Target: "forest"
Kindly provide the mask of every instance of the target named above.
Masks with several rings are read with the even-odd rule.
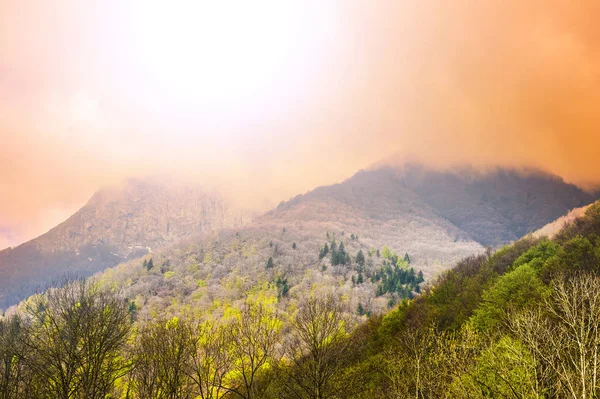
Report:
[[[277,305],[286,298],[276,294],[285,284],[281,278],[272,290],[257,290],[237,306],[231,306],[218,317],[199,316],[191,309],[175,316],[138,317],[135,303],[123,297],[119,289],[101,285],[92,279],[69,281],[65,285],[34,296],[21,305],[17,313],[0,321],[0,398],[457,398],[595,398],[600,392],[598,361],[600,335],[600,204],[596,203],[551,239],[527,237],[492,252],[467,258],[426,286],[414,298],[404,297],[385,315],[358,316],[343,297],[315,292],[300,298],[284,311]],[[410,286],[409,256],[400,257],[385,247],[379,256],[386,261],[371,277],[383,290],[396,290],[403,280]],[[364,256],[361,252],[350,259],[359,274]],[[335,245],[336,260],[347,261],[347,256],[339,256],[340,244]],[[333,242],[327,243],[329,253]]]

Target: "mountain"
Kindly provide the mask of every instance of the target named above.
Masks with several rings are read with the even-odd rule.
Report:
[[[486,244],[504,242],[538,228],[580,203],[593,200],[590,195],[556,177],[540,173],[498,169],[481,174],[463,170],[438,171],[410,165],[402,168],[384,167],[361,171],[342,183],[321,187],[287,201],[246,225],[191,236],[144,257],[126,262],[99,275],[98,279],[104,284],[120,287],[127,298],[134,302],[139,318],[148,318],[155,314],[171,315],[192,308],[200,312],[223,312],[222,305],[244,300],[250,293],[265,290],[276,296],[302,297],[312,290],[332,291],[347,298],[351,308],[370,313],[381,313],[403,299],[412,297],[419,289],[408,276],[422,274],[426,281],[430,281],[465,257],[484,253]],[[343,245],[346,258],[342,263],[332,253],[331,248]],[[365,257],[364,265],[357,262],[359,251]],[[282,307],[292,306],[292,302],[282,299]],[[143,265],[152,259],[153,267]]]
[[[225,280],[245,282],[236,290],[229,290],[228,300],[243,298],[247,290],[263,283],[273,283],[277,278],[286,279],[289,287],[301,289],[316,281],[346,290],[356,306],[361,305],[369,311],[382,312],[391,303],[409,295],[411,287],[403,286],[382,295],[376,295],[380,283],[376,277],[407,255],[415,273],[422,272],[426,279],[431,279],[464,257],[483,252],[485,247],[507,243],[537,229],[575,207],[593,202],[592,196],[554,176],[537,171],[519,171],[500,168],[483,173],[464,168],[444,171],[409,164],[401,167],[380,167],[361,171],[341,183],[317,188],[283,203],[245,226],[234,222],[220,198],[188,187],[133,180],[118,188],[100,191],[75,215],[43,236],[0,254],[0,307],[14,304],[65,271],[84,276],[126,262],[106,275],[120,284],[127,282],[127,295],[147,303],[151,296],[156,311],[166,311],[173,300],[180,304],[191,303],[190,294],[202,295],[206,307],[223,294],[205,295],[206,288],[197,286],[199,280],[215,291],[221,290]],[[333,265],[331,254],[319,258],[323,246],[344,243],[350,262]],[[353,262],[359,251],[370,255],[361,274],[369,280],[359,287],[348,285],[352,278],[358,279],[359,268]],[[142,260],[133,260],[151,251],[158,268],[151,271],[142,269]],[[264,266],[270,257],[274,263],[273,270],[266,271]],[[396,256],[379,257],[386,247]]]
[[[230,214],[225,203],[218,195],[207,193],[197,188],[154,180],[131,179],[119,185],[98,191],[83,207],[67,220],[41,236],[14,248],[10,248],[0,252],[0,309],[25,298],[55,279],[68,273],[80,276],[87,276],[130,259],[135,258],[199,232],[231,226],[238,222]]]
[[[568,210],[589,204],[594,201],[594,196],[571,184],[567,184],[559,177],[536,170],[519,170],[503,168],[497,168],[482,172],[467,168],[461,168],[444,171],[433,171],[418,165],[405,165],[398,175],[398,182],[417,194],[422,201],[432,207],[443,217],[465,232],[473,239],[483,245],[496,247],[516,240],[565,214]]]

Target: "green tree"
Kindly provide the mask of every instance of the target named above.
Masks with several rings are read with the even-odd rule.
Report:
[[[504,318],[509,310],[515,311],[540,301],[548,292],[546,287],[538,277],[536,271],[529,264],[525,264],[499,277],[493,286],[489,289],[484,291],[480,305],[476,310],[472,318],[475,327],[482,331],[487,331],[498,325]]]
[[[408,254],[409,253],[405,253],[404,258],[403,260],[408,264],[410,264],[411,263],[410,258]]]
[[[266,269],[270,269],[274,267],[274,263],[272,257],[269,257],[266,263],[265,267]]]
[[[365,264],[365,258],[363,253],[362,250],[359,250],[356,256],[355,262],[362,268],[360,269],[364,268]]]

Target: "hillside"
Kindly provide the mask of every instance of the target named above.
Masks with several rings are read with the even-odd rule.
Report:
[[[595,199],[592,195],[571,184],[565,183],[561,178],[535,170],[517,170],[498,168],[483,172],[462,168],[446,171],[433,171],[418,165],[405,165],[398,173],[398,183],[416,193],[423,202],[435,209],[437,213],[464,231],[473,239],[483,245],[496,247],[512,242],[558,218],[573,208],[590,204]]]
[[[486,229],[485,237],[495,242],[502,242],[522,231],[536,228],[554,218],[554,212],[564,213],[572,203],[590,200],[589,195],[559,179],[539,173],[527,174],[501,170],[475,176],[466,175],[464,171],[440,172],[410,166],[400,170],[388,167],[360,172],[342,183],[318,188],[284,203],[245,226],[192,236],[143,258],[125,263],[100,275],[102,281],[122,287],[125,296],[135,301],[139,315],[162,314],[178,314],[185,308],[193,307],[203,311],[219,309],[220,305],[241,300],[254,290],[277,286],[277,281],[284,281],[289,294],[301,296],[316,286],[346,296],[353,310],[360,306],[365,312],[382,313],[395,303],[414,294],[415,287],[404,286],[381,293],[379,277],[391,267],[403,267],[401,260],[407,254],[415,274],[421,272],[426,280],[430,280],[464,257],[484,252],[484,241],[478,233]],[[319,256],[325,245],[333,245],[343,244],[350,260],[342,264],[334,264],[331,255]],[[554,211],[540,210],[527,205],[527,195],[532,203],[545,204]],[[365,265],[359,267],[355,261],[360,250],[365,256]],[[398,259],[382,255],[385,247],[397,254]],[[143,262],[152,258],[155,268],[144,268]],[[503,203],[500,193],[510,199],[504,206],[497,205]],[[492,226],[496,236],[491,236],[485,226]],[[463,230],[442,215],[448,214]],[[361,274],[363,283],[355,284]],[[471,194],[460,194],[460,190],[465,190]],[[440,200],[444,195],[449,199],[444,202]],[[270,258],[273,267],[266,267]],[[464,199],[466,207],[459,206]],[[518,218],[520,225],[512,223]]]
[[[39,237],[14,248],[0,251],[0,308],[5,308],[34,293],[36,289],[42,288],[48,283],[66,273],[82,276],[87,276],[130,259],[135,258],[200,232],[234,225],[240,221],[233,220],[223,200],[217,196],[192,187],[149,180],[137,180],[131,179],[119,185],[100,190],[78,211],[66,221]]]
[[[33,297],[21,305],[16,317],[0,319],[0,366],[7,364],[0,388],[19,397],[50,396],[65,388],[83,394],[94,388],[106,395],[142,398],[168,394],[175,397],[250,397],[271,398],[328,397],[340,399],[381,397],[484,398],[594,397],[600,387],[596,365],[600,342],[600,251],[600,201],[550,239],[527,237],[495,251],[467,257],[426,286],[408,278],[407,288],[423,287],[421,294],[409,301],[410,294],[383,316],[371,313],[356,299],[369,281],[383,287],[398,270],[412,270],[402,259],[400,269],[389,267],[394,255],[388,248],[365,256],[365,263],[385,270],[380,279],[340,279],[340,273],[366,272],[358,258],[339,266],[334,255],[358,245],[356,237],[342,250],[340,235],[328,232],[327,239],[338,244],[305,272],[300,285],[291,283],[284,274],[293,269],[294,251],[302,250],[303,240],[284,248],[287,237],[302,238],[302,234],[287,229],[271,233],[269,261],[257,268],[250,266],[260,260],[257,241],[248,238],[266,232],[248,228],[191,239],[143,261],[135,261],[107,270],[90,283],[73,283],[64,288]],[[86,344],[73,350],[56,337],[66,335]],[[105,339],[111,344],[99,353],[86,351]],[[63,378],[71,368],[75,378]]]
[[[535,238],[547,237],[552,238],[562,229],[566,226],[572,223],[577,219],[583,216],[591,204],[586,206],[575,208],[568,212],[568,213],[549,223],[532,233]]]
[[[249,288],[265,279],[260,267],[272,256],[292,284],[301,284],[306,272],[322,266],[317,254],[326,241],[343,242],[353,257],[359,252],[377,251],[387,246],[400,255],[409,254],[412,267],[429,279],[437,275],[463,257],[482,252],[485,246],[509,242],[548,223],[575,206],[591,202],[591,196],[555,177],[538,172],[523,173],[500,169],[485,173],[462,170],[441,172],[416,165],[406,165],[400,168],[384,167],[361,171],[342,183],[318,188],[281,204],[245,228],[227,229],[244,223],[232,219],[221,199],[189,187],[147,181],[131,180],[121,187],[100,191],[75,215],[43,236],[0,254],[0,307],[6,308],[65,272],[86,276],[154,251],[157,257],[168,261],[177,275],[171,283],[190,278],[184,271],[192,257],[204,272],[197,279],[208,279],[211,287],[222,285],[221,278],[238,276],[246,279],[245,287]],[[358,290],[356,302],[365,302],[370,311],[384,311],[389,298],[375,299],[376,283]],[[347,267],[343,270],[318,271],[319,279],[326,277],[343,286],[357,271]],[[368,275],[373,276],[382,265],[381,261],[369,263]],[[217,254],[206,263],[204,258],[209,247]],[[251,249],[252,256],[239,252],[239,246]],[[130,289],[138,295],[137,282]],[[194,250],[182,250],[186,245]],[[179,302],[187,302],[185,295]]]
[[[528,237],[491,253],[464,259],[437,280],[417,299],[403,304],[382,318],[375,318],[354,333],[346,344],[356,349],[354,354],[339,364],[339,377],[332,378],[331,385],[347,388],[340,398],[403,397],[416,393],[421,397],[466,398],[505,397],[593,397],[600,387],[596,365],[596,355],[600,349],[600,334],[597,327],[600,322],[600,305],[597,300],[600,295],[600,202],[597,202],[555,234],[553,239]]]

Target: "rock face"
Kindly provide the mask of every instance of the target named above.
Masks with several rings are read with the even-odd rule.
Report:
[[[192,187],[155,181],[131,179],[118,186],[100,190],[77,212],[67,220],[43,235],[17,247],[0,252],[0,308],[5,308],[30,295],[47,284],[66,275],[77,276],[86,276],[129,259],[135,258],[191,235],[210,230],[233,226],[237,223],[228,211],[226,204],[219,196]]]

